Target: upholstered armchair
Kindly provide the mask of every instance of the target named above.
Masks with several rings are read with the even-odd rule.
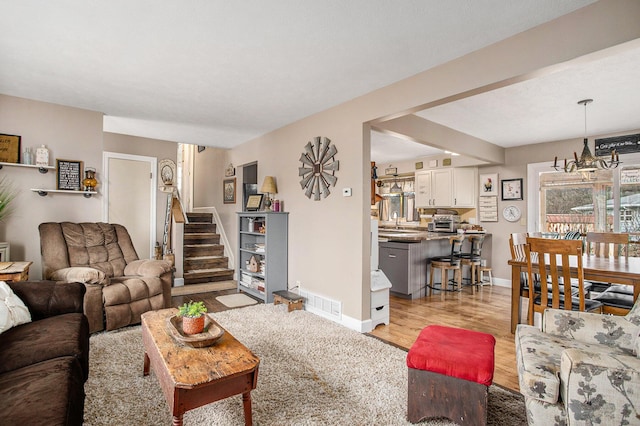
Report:
[[[173,274],[171,262],[162,260],[140,260],[137,255],[128,232],[122,225],[102,223],[54,223],[50,222],[39,225],[43,273],[43,279],[66,282],[80,282],[85,284],[84,311],[89,321],[90,331],[111,330],[132,324],[139,323],[141,314],[147,311],[170,307]]]
[[[515,338],[520,391],[525,398],[528,425],[578,425],[591,424],[640,425],[640,300],[635,305],[626,317],[562,310],[548,309],[543,313],[542,329],[527,325],[518,325]]]

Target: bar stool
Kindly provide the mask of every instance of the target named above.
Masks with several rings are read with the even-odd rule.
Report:
[[[488,282],[491,286],[493,286],[492,275],[492,269],[491,267],[486,265],[486,259],[482,259],[481,264],[478,268],[478,279],[479,285],[483,285]],[[488,281],[485,281],[484,276],[485,271],[488,275]]]
[[[430,281],[426,291],[428,296],[430,290],[434,290],[436,284],[440,284],[441,296],[441,300],[444,301],[446,296],[444,296],[449,281],[448,276],[448,271],[454,271],[453,278],[454,283],[457,283],[458,289],[459,292],[461,289],[461,259],[459,257],[464,239],[464,235],[460,234],[449,238],[451,249],[450,255],[446,256],[435,257],[430,259],[431,266]],[[434,283],[434,275],[435,269],[440,269],[441,273],[441,283]]]
[[[484,239],[484,235],[478,234],[480,235],[469,235],[468,239],[471,244],[470,252],[460,253],[461,261],[461,266],[470,266],[470,274],[469,283],[472,287],[472,293],[475,294],[476,286],[481,284],[479,269],[481,266],[481,252]]]

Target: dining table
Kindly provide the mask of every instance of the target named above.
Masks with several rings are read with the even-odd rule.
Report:
[[[585,254],[583,257],[583,273],[585,281],[594,281],[618,284],[624,284],[633,286],[634,292],[634,302],[640,294],[640,257],[600,257]],[[527,260],[525,257],[510,259],[508,262],[512,269],[512,292],[511,315],[511,332],[514,333],[518,324],[521,323],[521,295],[522,289],[521,272],[527,273]],[[571,270],[572,276],[576,276],[577,272],[577,261],[574,257],[571,264]]]

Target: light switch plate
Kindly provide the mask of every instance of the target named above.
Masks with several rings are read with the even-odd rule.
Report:
[[[344,197],[348,197],[352,196],[352,189],[350,188],[343,188],[342,191]]]

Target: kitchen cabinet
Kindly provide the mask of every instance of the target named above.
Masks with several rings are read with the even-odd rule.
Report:
[[[424,208],[451,207],[465,207],[474,208],[476,200],[476,182],[477,168],[443,168],[416,172],[415,177],[415,201],[416,207]]]
[[[392,284],[390,291],[396,295],[413,299],[425,296],[426,271],[427,267],[426,260],[423,254],[423,246],[420,242],[414,243],[388,242],[379,242],[379,267],[384,273]]]
[[[476,208],[476,189],[478,185],[477,182],[477,168],[454,168],[452,180],[453,188],[453,202],[452,207],[463,207]]]
[[[416,207],[428,208],[439,207],[451,207],[453,203],[452,184],[452,168],[438,169],[416,172],[415,177],[415,199]]]

